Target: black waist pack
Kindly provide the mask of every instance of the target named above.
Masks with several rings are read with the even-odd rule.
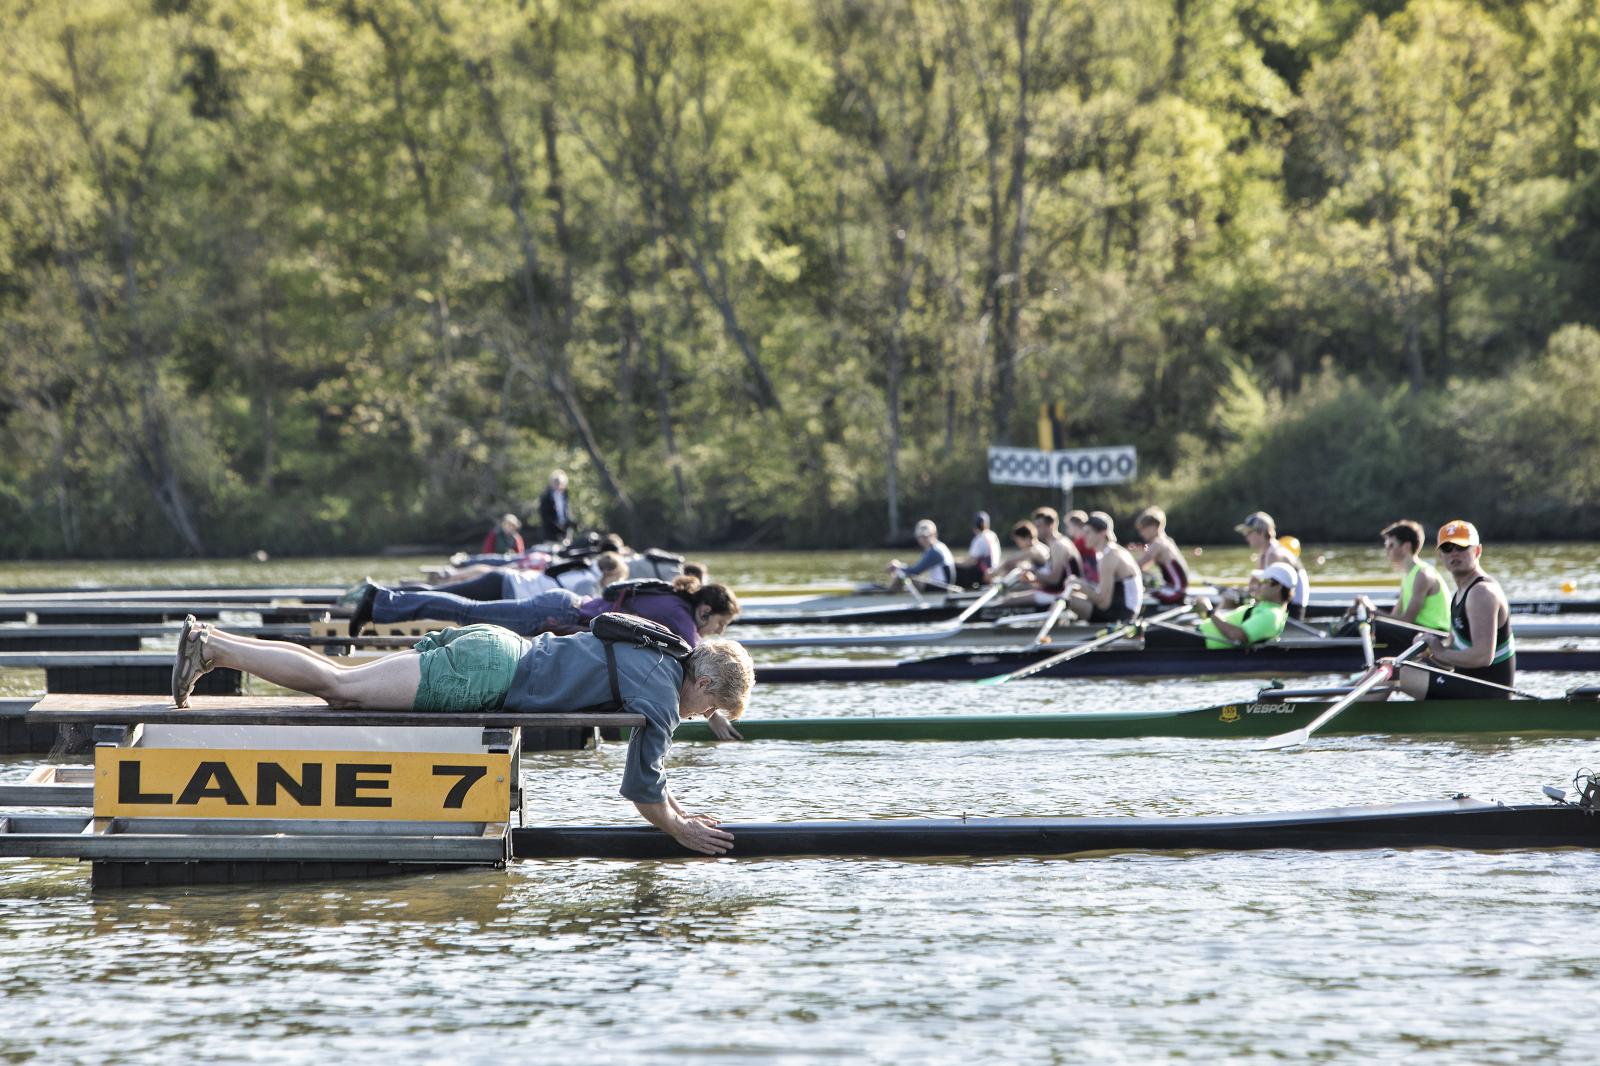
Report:
[[[623,709],[614,648],[619,644],[636,646],[661,653],[681,662],[687,659],[692,649],[680,636],[663,626],[641,617],[612,612],[606,612],[595,617],[590,625],[590,632],[601,640],[604,645],[611,699],[611,703],[582,709],[586,712],[615,712]]]

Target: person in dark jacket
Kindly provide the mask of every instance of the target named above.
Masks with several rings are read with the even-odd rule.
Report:
[[[548,486],[538,499],[538,508],[541,524],[541,540],[547,543],[565,543],[568,537],[568,530],[575,525],[571,513],[568,492],[568,479],[564,471],[557,469],[551,473]]]
[[[336,707],[376,710],[558,712],[610,704],[612,697],[605,642],[588,632],[565,637],[545,633],[530,640],[497,626],[475,625],[428,635],[413,648],[357,666],[344,666],[305,647],[226,633],[194,621],[190,616],[181,635],[173,679],[174,701],[184,707],[198,677],[217,666],[247,671],[271,683],[313,695]],[[643,715],[646,725],[632,730],[620,790],[649,822],[692,851],[719,855],[732,848],[733,838],[713,816],[687,813],[669,791],[663,764],[680,719],[706,717],[719,710],[735,720],[743,714],[755,677],[748,653],[737,642],[717,638],[701,641],[684,661],[639,645],[612,643],[622,712]]]

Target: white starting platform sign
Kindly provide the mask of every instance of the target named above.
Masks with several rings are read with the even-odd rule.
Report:
[[[989,447],[988,452],[989,481],[993,484],[1014,485],[1054,489],[1123,483],[1133,480],[1137,474],[1136,446],[1123,445],[1050,451],[1009,447]]]

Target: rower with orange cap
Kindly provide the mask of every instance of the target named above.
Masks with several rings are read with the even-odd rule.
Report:
[[[1508,601],[1499,583],[1481,568],[1482,544],[1476,527],[1463,520],[1453,520],[1439,529],[1436,540],[1442,567],[1450,574],[1457,589],[1450,603],[1448,635],[1426,637],[1427,655],[1435,665],[1449,669],[1447,674],[1404,665],[1401,669],[1402,690],[1419,700],[1509,698],[1515,681],[1515,648]],[[1486,681],[1499,688],[1476,684],[1471,679]]]

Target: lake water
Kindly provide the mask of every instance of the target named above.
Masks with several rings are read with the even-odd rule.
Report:
[[[0,1060],[51,1062],[369,1060],[465,1062],[1125,1061],[1146,1059],[1526,1062],[1591,1052],[1600,962],[1600,855],[1575,852],[1381,851],[1345,853],[1127,854],[1046,860],[898,861],[840,859],[520,862],[509,869],[364,882],[90,893],[86,870],[72,863],[0,860]],[[1483,741],[1333,737],[1281,754],[1230,741],[1177,741],[679,745],[669,771],[684,804],[734,821],[980,815],[1181,815],[1283,810],[1451,796],[1538,802],[1538,788],[1600,761],[1594,741],[1560,738]],[[758,692],[750,713],[948,713],[1206,705],[1249,695],[1254,682],[1042,682],[985,690],[941,684],[776,687]],[[523,763],[532,816],[553,823],[630,822],[632,808],[616,797],[623,747],[529,755]],[[247,567],[145,564],[90,579],[131,583],[322,582],[409,572],[414,560],[292,561]],[[1497,548],[1492,565],[1515,595],[1556,595],[1562,581],[1600,596],[1600,548],[1575,545]],[[881,555],[710,555],[714,575],[740,584],[868,578]],[[1376,553],[1350,548],[1332,555],[1328,576],[1381,574]],[[0,565],[0,585],[66,584],[64,570]],[[1600,678],[1528,674],[1521,680],[1543,694]],[[1237,572],[1242,555],[1208,551],[1207,572]],[[0,780],[19,780],[37,759],[0,760]]]

